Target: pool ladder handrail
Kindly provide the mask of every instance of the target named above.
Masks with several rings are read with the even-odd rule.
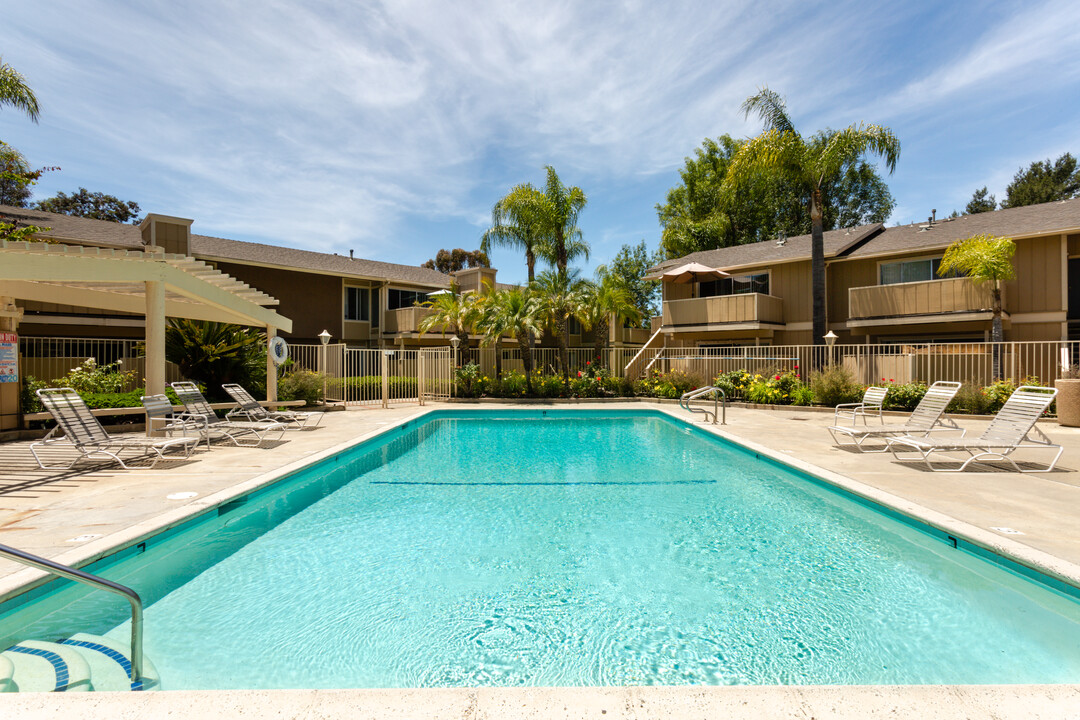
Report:
[[[78,569],[63,565],[39,556],[16,549],[0,543],[0,555],[21,564],[36,568],[57,576],[85,584],[125,597],[131,605],[131,643],[130,674],[132,687],[136,688],[141,684],[143,676],[143,603],[137,592],[125,586]]]
[[[717,424],[718,417],[722,420],[720,424],[726,425],[726,394],[723,389],[713,386],[709,386],[686,392],[680,397],[679,406],[692,413],[699,412],[705,414],[707,420],[710,415],[712,416],[712,424]],[[712,412],[704,408],[695,407],[690,404],[693,400],[701,398],[713,392],[714,406]],[[719,416],[717,410],[718,404],[721,412]]]

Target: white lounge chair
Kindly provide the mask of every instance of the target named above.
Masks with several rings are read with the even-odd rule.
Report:
[[[887,388],[875,386],[870,386],[866,390],[861,401],[856,403],[843,403],[836,406],[834,413],[834,425],[839,425],[840,418],[850,417],[853,428],[858,418],[862,418],[864,426],[869,416],[876,416],[883,424],[882,408],[887,392]]]
[[[165,394],[144,396],[142,400],[147,420],[146,426],[147,434],[163,433],[167,436],[171,437],[177,434],[185,437],[190,434],[200,441],[205,440],[209,450],[211,437],[214,433],[210,431],[209,425],[206,418],[175,412],[171,401]]]
[[[261,421],[270,420],[294,424],[299,428],[315,428],[322,419],[325,413],[320,411],[305,412],[270,410],[264,407],[244,388],[238,384],[225,384],[221,387],[236,401],[239,407],[226,412],[226,418],[241,417],[248,421]]]
[[[199,439],[195,437],[166,438],[130,437],[110,435],[78,394],[71,388],[48,388],[35,391],[43,405],[58,423],[42,440],[30,444],[31,452],[41,468],[51,470],[72,468],[80,459],[89,459],[101,456],[112,459],[126,469],[132,469],[119,455],[125,450],[139,450],[144,456],[150,453],[155,455],[150,467],[154,466],[167,450],[175,448],[184,450],[184,457],[188,457]],[[77,451],[78,455],[67,465],[46,465],[39,454],[38,449],[58,444],[68,445]],[[59,437],[53,437],[58,430],[64,434]]]
[[[204,418],[209,432],[217,433],[227,438],[237,445],[241,444],[238,438],[250,435],[256,438],[253,446],[261,445],[265,435],[272,432],[277,432],[280,439],[287,427],[284,423],[271,420],[248,422],[225,419],[219,417],[193,382],[175,382],[170,384],[185,408],[184,417],[193,417]]]
[[[880,427],[849,427],[837,424],[828,428],[836,445],[842,446],[854,444],[862,452],[884,452],[888,450],[886,443],[868,448],[862,444],[869,439],[885,440],[892,436],[924,436],[938,432],[955,432],[962,438],[965,432],[953,421],[944,415],[946,409],[962,385],[958,382],[940,381],[932,384],[915,409],[903,424],[884,424]]]
[[[1018,472],[1047,472],[1052,471],[1063,450],[1062,446],[1053,443],[1035,424],[1053,401],[1057,393],[1055,388],[1024,386],[1016,389],[979,438],[931,438],[901,437],[888,439],[888,446],[898,460],[923,460],[932,471],[961,472],[972,463],[993,460],[1005,460]],[[1011,458],[1014,452],[1027,449],[1034,449],[1053,452],[1054,456],[1045,469],[1023,469]],[[957,469],[934,467],[929,456],[941,454],[954,461],[959,461],[950,454],[964,454],[968,456]],[[912,457],[904,457],[905,452]]]

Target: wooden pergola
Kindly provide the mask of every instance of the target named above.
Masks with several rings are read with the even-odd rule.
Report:
[[[224,322],[265,328],[268,342],[280,331],[291,332],[292,321],[271,309],[278,300],[190,256],[166,253],[152,245],[144,251],[117,250],[37,242],[0,241],[0,308],[12,306],[14,299],[36,301],[142,314],[145,318],[146,372],[146,390],[148,394],[163,393],[165,388],[165,330],[167,317]],[[267,367],[267,397],[276,401],[276,372],[268,352]]]

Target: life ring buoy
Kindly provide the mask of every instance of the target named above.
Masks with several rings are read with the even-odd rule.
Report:
[[[268,351],[275,365],[280,365],[286,361],[289,355],[287,342],[281,336],[274,336],[269,343]]]

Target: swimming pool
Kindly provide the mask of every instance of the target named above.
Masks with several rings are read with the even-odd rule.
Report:
[[[1040,683],[1080,680],[1080,608],[1074,597],[956,548],[939,534],[866,506],[821,483],[657,412],[550,411],[524,412],[436,412],[96,565],[92,570],[136,588],[146,599],[146,648],[168,689],[518,685]],[[49,638],[84,630],[126,639],[125,607],[98,594],[67,590],[12,607],[0,620],[0,636]]]

